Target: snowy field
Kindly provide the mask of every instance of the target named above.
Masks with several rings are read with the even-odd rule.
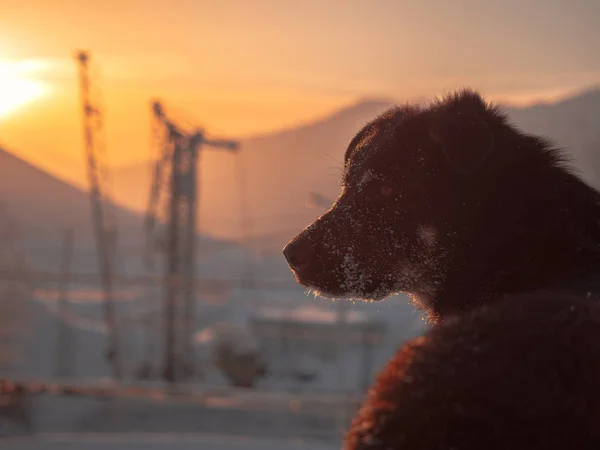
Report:
[[[367,319],[369,323],[383,324],[381,340],[374,344],[340,338],[338,319],[339,307],[328,300],[314,299],[297,286],[281,258],[263,261],[255,267],[257,279],[272,281],[272,286],[254,290],[234,285],[222,293],[198,292],[195,354],[201,370],[198,376],[178,389],[190,390],[188,398],[115,398],[111,401],[92,398],[43,394],[30,400],[34,434],[8,437],[10,425],[0,431],[1,449],[214,449],[340,449],[342,436],[357,406],[356,398],[361,396],[377,371],[402,342],[420,332],[424,322],[405,297],[395,297],[381,304],[347,303],[343,333]],[[103,322],[102,297],[97,287],[83,282],[70,284],[68,314],[59,313],[57,306],[58,292],[54,283],[40,281],[28,299],[28,323],[19,345],[15,346],[17,359],[6,375],[23,380],[42,380],[49,383],[67,380],[73,385],[102,383],[109,380],[111,371],[105,359],[106,331]],[[160,317],[162,289],[149,290],[146,286],[117,286],[117,297],[123,352],[126,356],[126,383],[163,389],[161,380],[135,380],[135,368],[146,359],[150,341],[152,360],[160,363],[162,335],[158,327],[149,330],[140,318],[150,311]],[[235,389],[213,362],[214,327],[219,324],[243,325],[253,331],[262,357],[266,358],[268,371],[251,390]],[[221,254],[207,262],[202,274],[222,278],[227,271],[236,279],[234,259]],[[65,375],[58,374],[58,344],[61,330],[66,330],[69,353]],[[283,324],[291,320],[297,324],[310,324],[300,335],[288,335]],[[259,319],[276,325],[275,336],[251,327]],[[192,401],[191,393],[202,399]]]
[[[341,442],[328,442],[328,443],[309,441],[256,438],[236,436],[225,436],[205,434],[188,434],[168,433],[134,434],[102,433],[94,434],[52,433],[50,434],[41,434],[29,437],[18,437],[1,440],[0,447],[4,450],[77,450],[81,449],[100,450],[192,450],[239,450],[334,450],[341,448]]]

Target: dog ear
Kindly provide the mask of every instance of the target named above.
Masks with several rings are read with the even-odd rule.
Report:
[[[447,161],[453,170],[464,176],[472,175],[482,168],[493,150],[494,136],[488,121],[492,114],[484,101],[477,93],[470,91],[464,91],[442,102],[432,110],[432,117],[429,127],[429,138],[439,145]]]

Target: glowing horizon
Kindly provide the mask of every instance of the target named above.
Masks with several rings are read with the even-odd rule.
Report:
[[[45,66],[40,60],[21,60],[13,61],[6,59],[0,59],[0,119],[4,119],[13,114],[18,112],[23,108],[50,93],[51,89],[48,84],[35,78],[35,73],[44,70]]]
[[[305,105],[286,118],[276,114],[261,121],[248,123],[244,118],[243,123],[230,122],[227,126],[230,130],[227,134],[231,137],[244,138],[270,133],[302,125],[324,117],[364,100],[376,99],[399,103],[444,94],[451,88],[436,92],[414,94],[411,98],[399,98],[393,95],[371,95],[367,93],[347,94],[323,93],[315,96],[301,92],[297,93],[283,89],[265,90],[260,88],[249,92],[239,88],[226,89],[222,91],[202,91],[206,104],[215,105],[221,110],[233,102],[261,102],[274,104],[292,101]],[[77,95],[77,74],[74,62],[66,58],[45,59],[41,58],[19,59],[0,58],[0,119],[10,122],[10,116],[26,106],[35,107],[35,103],[43,98],[57,100],[57,94],[67,86],[71,96]],[[160,80],[163,75],[172,76],[185,73],[183,63],[170,69],[164,69],[160,60],[152,62],[151,58],[142,58],[138,67],[134,62],[111,58],[98,62],[92,53],[94,74],[101,73],[97,81],[108,86],[108,90],[101,85],[94,87],[111,96],[114,88],[120,91],[126,88],[136,91],[142,99],[138,104],[145,108],[152,97],[149,89],[146,95],[139,92],[141,88],[131,88],[131,84],[139,84],[144,75],[150,83],[153,78]],[[600,80],[600,71],[588,75],[588,83],[568,83],[543,89],[482,92],[487,99],[508,106],[523,107],[542,102],[555,102],[590,88],[600,85],[595,79]],[[182,106],[187,101],[177,102],[179,91],[175,89],[172,101],[166,100],[172,108],[197,117],[198,122],[203,122],[199,114],[194,114]],[[226,125],[215,121],[214,128],[223,130]],[[113,113],[113,105],[107,105],[108,114]],[[79,109],[70,112],[75,116],[79,116]],[[153,66],[159,68],[157,72],[148,71]],[[461,86],[455,80],[450,85]]]
[[[600,3],[592,0],[574,0],[567,5],[559,0],[548,0],[541,15],[537,4],[513,0],[497,3],[461,0],[457,2],[401,2],[381,0],[378,8],[363,0],[348,0],[342,8],[332,2],[307,0],[300,5],[272,0],[256,0],[250,9],[243,0],[209,2],[186,0],[155,0],[151,8],[139,0],[124,2],[109,0],[92,4],[74,0],[57,0],[53,2],[7,2],[0,17],[0,106],[0,137],[3,143],[43,168],[71,179],[80,177],[83,156],[77,69],[73,53],[78,49],[89,50],[94,67],[94,88],[102,92],[107,148],[112,166],[122,166],[149,158],[150,100],[158,97],[177,118],[193,115],[193,123],[216,135],[235,138],[256,136],[313,122],[363,99],[387,99],[399,102],[436,96],[469,85],[491,100],[523,106],[531,102],[552,101],[600,82],[600,33],[595,20],[600,14]]]

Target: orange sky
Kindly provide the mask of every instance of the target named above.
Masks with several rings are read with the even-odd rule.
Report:
[[[214,134],[237,136],[263,132],[310,120],[366,96],[388,97],[400,100],[437,94],[458,86],[473,85],[493,99],[525,102],[592,85],[600,82],[600,3],[593,0],[507,0],[499,2],[428,0],[401,1],[397,0],[305,0],[301,2],[270,0],[151,0],[109,0],[97,1],[65,0],[0,0],[0,84],[4,81],[4,97],[16,90],[34,90],[38,97],[3,116],[0,96],[0,142],[63,178],[78,181],[83,177],[76,67],[72,57],[76,48],[88,48],[101,71],[97,81],[103,93],[110,160],[119,166],[148,157],[150,98],[159,97],[178,109],[179,117],[187,110]],[[22,82],[6,89],[8,67],[12,78]],[[23,80],[38,84],[22,85]]]

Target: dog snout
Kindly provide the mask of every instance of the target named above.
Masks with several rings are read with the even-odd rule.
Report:
[[[314,258],[315,254],[313,247],[307,242],[303,240],[296,240],[298,241],[293,241],[287,244],[283,250],[283,253],[287,261],[291,268],[300,273],[307,269],[311,264]]]

